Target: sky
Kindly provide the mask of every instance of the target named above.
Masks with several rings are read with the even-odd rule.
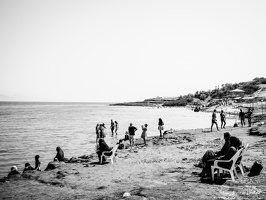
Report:
[[[145,99],[159,96],[166,97],[174,97],[211,89],[226,83],[235,83],[250,81],[257,77],[266,77],[266,0],[225,0],[221,1],[205,0],[123,0],[119,1],[115,0],[74,0],[0,0],[0,101],[37,101],[82,102],[119,102],[140,101]]]

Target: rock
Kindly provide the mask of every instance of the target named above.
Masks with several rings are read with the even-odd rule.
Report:
[[[83,156],[79,156],[78,158],[85,159],[92,159],[93,157],[93,155],[81,155]]]
[[[52,162],[49,162],[45,170],[44,171],[54,170],[55,169],[60,167],[60,162],[50,161]]]
[[[258,127],[254,127],[249,130],[250,135],[258,135],[260,133],[258,129]]]
[[[127,197],[131,196],[129,192],[125,192],[123,195],[123,197]]]

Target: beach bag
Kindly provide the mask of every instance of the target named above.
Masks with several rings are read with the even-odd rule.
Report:
[[[128,140],[129,140],[129,135],[125,135],[125,141]]]
[[[235,122],[233,127],[238,127],[238,126],[237,122]]]
[[[248,176],[254,176],[259,175],[263,168],[262,163],[261,161],[255,161],[250,170],[250,174],[249,172]]]
[[[124,148],[124,144],[120,143],[122,144],[119,144],[118,149],[123,149]]]

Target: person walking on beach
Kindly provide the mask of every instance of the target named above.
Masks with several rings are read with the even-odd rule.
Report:
[[[222,109],[220,114],[221,124],[221,129],[224,128],[225,128],[226,122],[226,118],[225,114],[223,110]]]
[[[115,128],[114,130],[116,135],[117,135],[118,126],[118,122],[116,120],[115,122],[115,126],[114,124]]]
[[[131,124],[133,123],[130,123],[130,126],[128,128],[129,137],[130,145],[132,148],[134,145],[134,139],[135,133],[137,130],[138,129]]]
[[[164,123],[161,118],[157,119],[159,120],[158,125],[158,129],[160,133],[160,138],[164,137],[163,136],[162,132],[164,129]]]
[[[247,114],[246,112],[247,116],[248,122],[249,127],[251,127],[251,118],[252,112],[251,108],[249,108]]]
[[[212,132],[212,128],[215,123],[217,130],[218,131],[219,131],[216,117],[216,110],[215,108],[212,114],[212,119],[211,130]]]
[[[142,130],[141,139],[142,137],[144,141],[144,145],[146,145],[147,132],[147,128],[148,126],[149,125],[145,124],[141,126]]]
[[[111,120],[111,126],[110,127],[112,135],[113,136],[115,125],[112,119]]]
[[[241,110],[243,109],[240,109],[239,116],[242,127],[245,126],[245,113]]]

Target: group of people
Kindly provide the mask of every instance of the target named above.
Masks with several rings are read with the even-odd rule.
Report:
[[[99,139],[104,139],[106,136],[105,128],[106,129],[104,122],[100,124],[97,124],[95,129],[96,131],[96,144],[100,143],[99,142]],[[131,122],[128,128],[128,131],[126,131],[125,135],[128,135],[130,144],[130,146],[133,146],[134,144],[135,133],[137,130],[137,129]],[[147,133],[148,128],[148,124],[143,124],[145,125],[141,125],[142,132],[141,137],[143,140],[145,145],[146,145]],[[113,122],[112,118],[111,121],[111,126],[110,124],[111,134],[113,137],[114,133],[117,135],[118,126],[118,122],[117,121]],[[160,117],[158,120],[158,129],[160,134],[160,138],[162,138],[163,137],[164,123],[162,119]]]
[[[227,133],[224,133],[224,138],[225,142],[221,150],[216,152],[215,152],[212,150],[207,150],[203,156],[198,164],[195,164],[196,167],[198,167],[202,168],[202,172],[199,175],[199,176],[204,177],[210,177],[211,175],[211,167],[214,163],[215,160],[230,160],[234,155],[240,148],[243,148],[242,143],[238,137],[232,136],[231,135],[229,132],[225,132]],[[224,163],[218,164],[221,167],[230,168],[232,163],[226,162],[228,163]]]
[[[112,118],[111,120],[111,124],[110,127],[112,135],[113,137],[114,133],[117,135],[118,126],[118,122],[117,121],[113,122]]]
[[[28,163],[25,163],[25,167],[23,171],[23,173],[30,170],[34,170],[41,171],[40,164],[41,166],[41,163],[39,159],[40,157],[41,156],[37,155],[35,157],[35,167],[33,167],[29,164],[31,163],[26,162]],[[12,166],[11,169],[11,170],[8,175],[8,177],[12,176],[13,175],[20,174],[20,172],[19,172],[17,167],[16,166]]]
[[[35,157],[35,167],[32,167],[30,163],[29,162],[25,163],[25,166],[23,172],[24,173],[28,171],[41,171],[41,166],[40,157],[41,156],[37,155]],[[65,156],[64,158],[64,153],[60,146],[56,147],[56,153],[57,151],[55,158],[54,156],[54,161],[61,162],[63,161],[64,163],[66,160]],[[13,176],[11,175],[16,175],[16,174],[20,175],[20,171],[19,173],[17,166],[13,166],[12,165],[11,170],[8,175],[8,177]]]
[[[239,116],[239,117],[241,124],[242,127],[245,126],[246,122],[245,124],[245,118],[249,119],[248,120],[248,126],[251,127],[251,119],[252,113],[253,113],[251,108],[250,107],[246,113],[245,113],[241,110],[243,109],[240,109]]]
[[[103,151],[109,151],[111,154],[112,147],[109,147],[105,140],[106,135],[105,132],[106,127],[105,127],[104,123],[102,124],[97,124],[96,127],[96,153],[98,154],[99,162]],[[137,130],[138,130],[134,125],[133,127],[133,123],[130,123],[130,124],[127,131],[126,130],[124,138],[119,140],[118,144],[120,144],[124,141],[129,141],[129,144],[131,148],[134,147],[135,143],[135,136]],[[147,138],[148,124],[144,124],[140,126],[142,130],[141,137],[143,139],[144,143],[144,145],[147,145]],[[160,133],[160,137],[163,137],[164,124],[162,119],[160,117],[158,120],[158,129]],[[111,122],[111,124],[110,129],[111,127],[111,131],[112,137],[115,132],[117,136],[118,123],[115,121],[114,123],[112,119]]]
[[[213,125],[216,125],[217,130],[219,131],[217,120],[216,114],[216,110],[215,108],[212,114],[212,118],[211,129],[212,132]],[[226,122],[226,116],[223,110],[221,110],[220,115],[221,125],[221,129],[225,128]]]
[[[250,128],[251,126],[251,122],[252,110],[250,107],[246,113],[241,110],[243,109],[240,109],[239,116],[239,117],[242,127],[245,126],[245,118],[249,119],[248,120],[248,124]],[[211,132],[214,124],[215,125],[216,125],[217,130],[219,131],[217,120],[216,111],[216,109],[214,109],[212,115]],[[223,110],[221,110],[220,115],[221,125],[221,129],[224,128],[225,128],[226,122],[226,115]]]

